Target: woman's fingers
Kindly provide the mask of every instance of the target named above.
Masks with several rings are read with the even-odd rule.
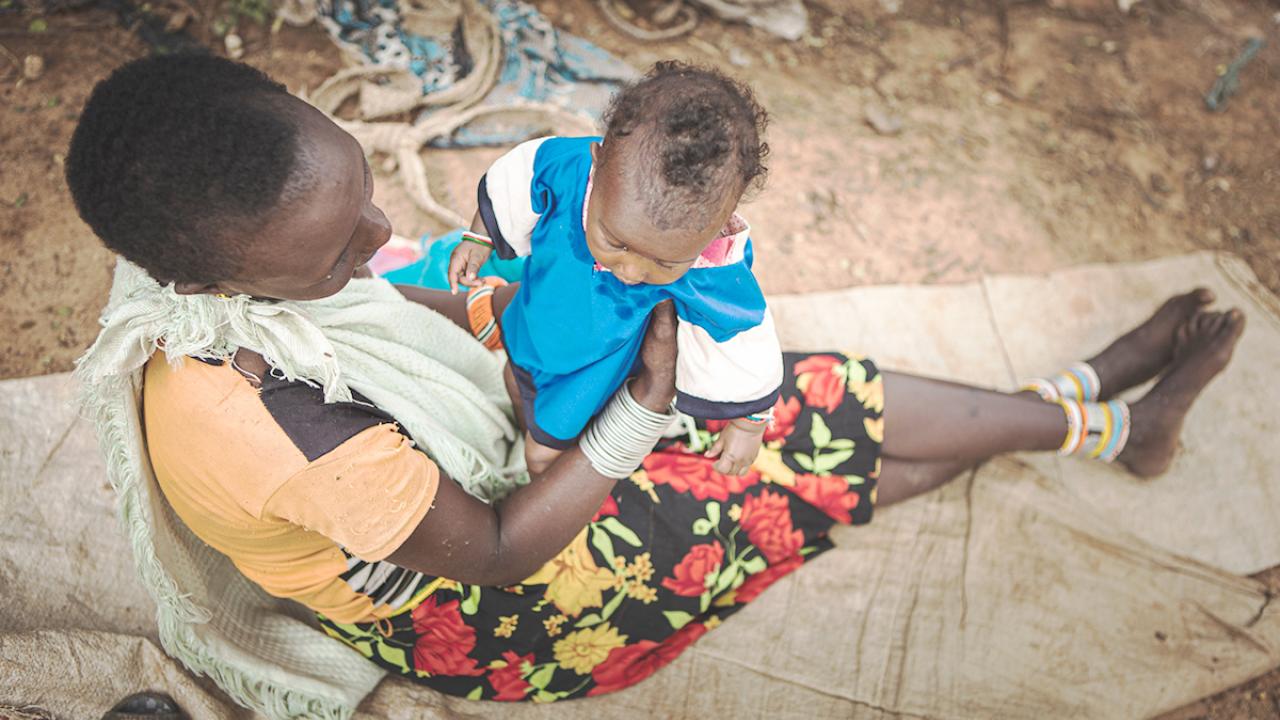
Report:
[[[676,338],[676,325],[674,307],[669,299],[656,306],[652,312],[640,350],[640,368],[632,387],[633,397],[644,406],[656,412],[664,412],[675,394]]]

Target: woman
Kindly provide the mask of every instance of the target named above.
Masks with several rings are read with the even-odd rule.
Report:
[[[1245,324],[1239,312],[1209,313],[1210,293],[1202,289],[1168,300],[1149,320],[1088,361],[1013,395],[878,370],[873,361],[836,354],[787,355],[784,387],[764,449],[747,475],[725,476],[693,449],[713,440],[715,428],[691,428],[679,437],[662,439],[674,390],[674,316],[669,306],[654,310],[635,379],[617,394],[578,443],[535,480],[490,505],[462,489],[470,478],[449,476],[429,437],[407,432],[388,406],[356,395],[348,402],[325,402],[330,388],[298,380],[245,346],[165,358],[158,352],[145,367],[144,416],[151,461],[168,502],[191,529],[270,593],[311,607],[329,632],[386,668],[445,692],[474,698],[546,701],[607,693],[643,680],[774,582],[828,548],[832,524],[869,522],[873,508],[923,493],[999,452],[1065,450],[1115,458],[1140,477],[1161,473],[1171,461],[1183,419],[1196,396],[1226,364]],[[131,63],[94,89],[73,139],[66,175],[80,213],[108,246],[180,295],[216,297],[254,308],[337,296],[391,234],[386,216],[372,204],[372,177],[359,144],[324,116],[249,67],[211,58],[156,58]],[[399,292],[471,331],[500,313],[510,289],[465,298],[404,286]],[[1131,408],[1108,398],[1159,375],[1157,386]]]

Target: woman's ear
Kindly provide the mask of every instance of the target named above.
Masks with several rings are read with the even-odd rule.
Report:
[[[184,295],[211,294],[219,294],[224,291],[215,283],[177,282],[174,285],[174,289],[177,294]]]
[[[602,144],[599,142],[593,142],[590,146],[590,151],[593,163],[599,165],[600,157],[602,150]]]

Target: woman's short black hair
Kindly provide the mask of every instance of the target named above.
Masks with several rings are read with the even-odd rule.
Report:
[[[770,150],[763,138],[769,118],[749,87],[715,70],[676,61],[656,63],[643,78],[617,92],[603,118],[606,124],[605,145],[629,136],[639,141],[635,149],[652,159],[652,177],[645,182],[647,207],[659,227],[663,229],[677,225],[699,206],[716,206],[727,185],[741,192],[761,187],[768,173],[764,162]]]
[[[231,278],[240,268],[242,254],[263,212],[280,202],[294,165],[298,145],[295,126],[276,100],[289,96],[285,88],[254,68],[210,55],[153,56],[124,65],[95,87],[74,131],[66,161],[66,177],[78,213],[108,247],[146,269],[160,281],[209,283]]]

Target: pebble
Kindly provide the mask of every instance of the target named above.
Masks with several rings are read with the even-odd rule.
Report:
[[[388,156],[383,161],[380,166],[381,171],[386,175],[391,175],[395,173],[398,168],[398,160],[393,156]]]
[[[867,122],[879,135],[892,136],[899,134],[904,126],[901,117],[878,103],[870,102],[864,108],[864,116]]]
[[[902,5],[901,0],[879,0],[879,5],[883,11],[889,14],[896,14],[901,11]]]
[[[746,68],[752,66],[752,58],[745,50],[737,46],[733,46],[728,50],[727,55],[728,61],[734,66]]]
[[[45,64],[44,60],[40,55],[25,55],[23,62],[23,77],[29,81],[33,81],[39,78],[43,75]]]
[[[242,58],[244,54],[243,41],[236,33],[229,33],[224,37],[224,42],[228,56],[233,59],[238,59]]]
[[[1215,154],[1210,153],[1204,156],[1202,160],[1202,168],[1207,172],[1212,172],[1219,166],[1219,157]]]
[[[1118,44],[1116,41],[1108,40],[1103,42],[1101,46],[1104,52],[1111,54],[1115,54],[1118,49]]]
[[[1002,97],[999,92],[992,90],[988,90],[982,94],[982,101],[989,106],[999,106],[1002,102]]]
[[[1224,193],[1230,191],[1231,185],[1229,181],[1225,178],[1219,177],[1214,177],[1209,184],[1210,188],[1220,191]]]

